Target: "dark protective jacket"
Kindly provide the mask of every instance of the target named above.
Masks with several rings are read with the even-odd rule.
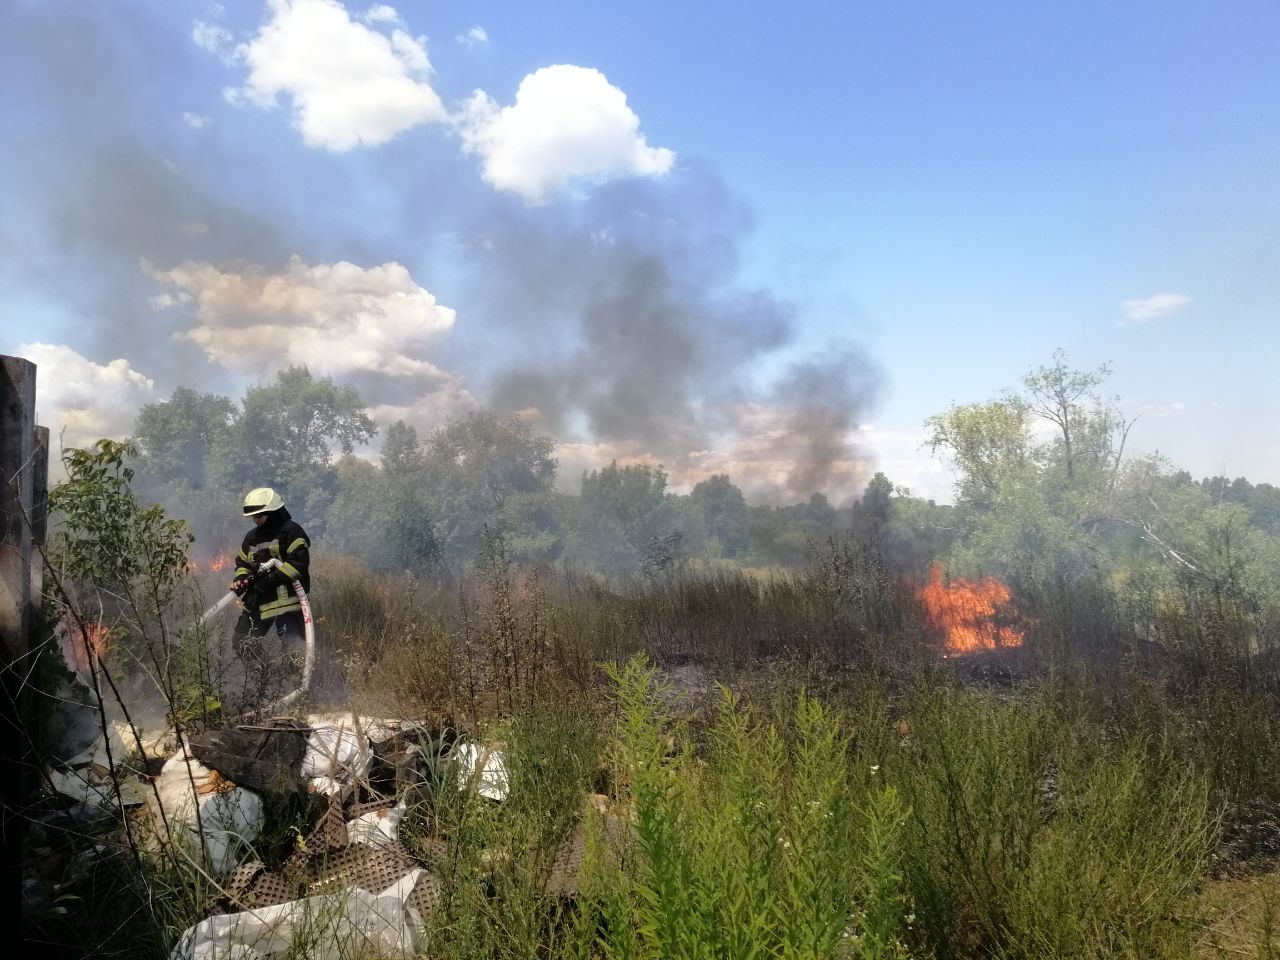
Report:
[[[273,512],[265,523],[247,531],[237,557],[236,578],[249,577],[256,573],[260,564],[273,557],[280,559],[281,567],[257,578],[242,599],[250,614],[261,620],[272,619],[282,614],[300,610],[300,603],[290,584],[294,579],[299,580],[305,592],[310,593],[309,560],[310,539],[301,526],[292,519],[286,508]]]

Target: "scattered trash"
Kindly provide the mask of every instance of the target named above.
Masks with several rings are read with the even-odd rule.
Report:
[[[244,910],[274,905],[296,898],[302,888],[312,895],[356,887],[367,890],[382,890],[424,864],[396,840],[387,839],[377,846],[362,842],[350,842],[340,805],[333,801],[329,809],[303,843],[277,870],[271,870],[258,861],[239,866],[227,884],[227,895],[231,905]],[[420,916],[426,916],[435,902],[423,894],[412,901]],[[428,864],[437,861],[438,857],[427,857]]]
[[[108,752],[107,740],[98,732],[87,747],[78,754],[65,762],[67,766],[79,768],[92,763],[105,771],[111,762],[119,764],[128,759],[143,760],[170,756],[177,746],[176,739],[167,731],[158,732],[139,729],[136,738],[132,728],[123,721],[115,721],[107,726],[110,748]],[[139,743],[142,755],[139,759]]]
[[[413,722],[366,716],[344,711],[329,711],[310,714],[305,717],[306,724],[313,729],[328,727],[342,727],[360,732],[374,745],[385,743],[395,738],[419,730],[421,725]]]
[[[346,823],[347,834],[350,842],[362,842],[376,847],[398,840],[398,827],[408,808],[401,802],[392,807],[383,805],[380,809],[369,810],[360,814]]]
[[[291,950],[296,936],[310,945],[306,955],[312,960],[330,960],[359,955],[411,958],[416,950],[416,932],[421,925],[419,914],[408,901],[427,871],[416,868],[376,895],[358,887],[267,907],[211,917],[185,931],[172,953],[171,960],[217,960],[263,958]]]
[[[284,719],[259,726],[243,726],[236,729],[209,731],[191,738],[188,749],[199,761],[241,786],[268,793],[291,793],[302,788],[301,768],[306,748],[306,735],[310,728],[296,721]]]
[[[198,851],[203,836],[205,859],[213,873],[223,873],[235,866],[239,853],[258,836],[263,824],[262,801],[256,793],[237,784],[193,758],[184,750],[179,750],[163,767],[155,785],[159,804],[175,841],[186,842]],[[156,795],[149,798],[151,807],[156,805]],[[162,822],[158,815],[155,822]]]
[[[112,787],[109,771],[97,764],[80,762],[63,767],[50,766],[45,770],[49,785],[54,792],[80,805],[91,807],[103,807],[112,801]]]
[[[188,929],[173,949],[171,960],[219,960],[273,957],[307,943],[307,957],[319,960],[354,955],[408,957],[414,954],[416,931],[441,898],[441,883],[430,867],[449,855],[448,842],[438,837],[417,838],[413,853],[399,839],[399,830],[418,791],[451,782],[496,802],[507,798],[509,779],[501,744],[456,743],[452,732],[344,715],[308,717],[304,724],[284,718],[201,735],[165,763],[155,784],[173,830],[198,845],[197,824],[204,832],[210,871],[226,877],[221,908],[237,911],[215,915]],[[328,796],[327,808],[287,857],[272,867],[258,860],[235,864],[262,829],[263,807],[256,790],[295,789],[303,783],[311,792]],[[558,885],[569,891],[581,860],[582,838],[576,836],[558,859]]]
[[[301,765],[301,776],[308,781],[310,791],[328,796],[342,796],[352,791],[357,781],[367,776],[373,760],[368,738],[360,729],[358,719],[352,717],[349,722],[344,720],[335,726],[313,724]]]
[[[455,746],[452,757],[458,765],[458,785],[462,790],[473,789],[481,796],[496,801],[505,800],[510,789],[504,754],[494,745],[482,746],[472,742],[461,742]]]

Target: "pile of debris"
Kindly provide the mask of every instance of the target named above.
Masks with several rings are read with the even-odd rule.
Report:
[[[446,783],[453,789],[472,791],[496,803],[506,799],[509,783],[502,746],[459,741],[453,731],[347,714],[315,714],[304,719],[280,718],[194,735],[180,744],[171,738],[145,740],[139,763],[112,770],[94,751],[49,771],[48,787],[75,816],[107,818],[122,807],[134,822],[146,822],[146,833],[214,879],[222,893],[211,916],[185,931],[172,951],[173,959],[265,958],[287,950],[297,933],[305,929],[315,959],[368,953],[388,957],[412,957],[420,930],[439,898],[440,882],[433,868],[446,853],[442,841],[415,843],[413,853],[399,838],[399,828],[408,811]],[[282,809],[312,815],[310,832],[271,854],[272,840],[284,832],[267,818]],[[581,852],[559,872],[576,878]],[[114,744],[116,758],[126,755],[121,744]],[[123,729],[112,737],[134,741]]]
[[[205,905],[204,919],[183,931],[172,948],[171,960],[258,960],[296,953],[301,942],[310,960],[336,960],[349,956],[413,957],[423,948],[422,936],[442,898],[442,884],[469,855],[452,847],[448,831],[426,814],[444,793],[474,796],[494,805],[506,802],[511,784],[503,744],[468,741],[449,729],[342,713],[314,714],[300,718],[276,717],[179,738],[171,734],[138,737],[127,724],[117,724],[75,760],[46,767],[42,805],[58,820],[36,828],[39,845],[65,840],[55,857],[31,845],[25,910],[40,922],[78,910],[80,882],[92,890],[98,869],[131,871],[126,840],[134,840],[144,856],[176,862],[185,872],[207,878],[216,894]],[[602,816],[579,821],[552,854],[541,882],[550,899],[575,899],[592,822],[600,822],[607,847],[618,848],[628,837],[630,820],[602,795],[588,794],[588,805]],[[464,870],[499,871],[506,862],[504,853],[491,851]]]
[[[438,896],[438,879],[399,841],[398,828],[410,805],[435,787],[446,769],[470,777],[475,745],[455,742],[449,735],[418,726],[344,715],[314,715],[301,722],[287,718],[210,732],[191,738],[162,768],[150,806],[156,819],[165,822],[169,836],[202,854],[209,872],[225,882],[220,912],[184,932],[173,952],[173,958],[265,957],[286,949],[303,926],[319,946],[313,956],[326,957],[325,949],[350,953],[351,940],[381,956],[412,956],[416,935]],[[246,861],[265,825],[264,797],[310,796],[324,810],[305,839],[273,870],[260,860]],[[500,752],[490,750],[487,757],[497,800],[505,797],[506,775]]]

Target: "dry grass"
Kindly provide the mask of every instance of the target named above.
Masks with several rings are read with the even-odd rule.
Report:
[[[1225,879],[1208,883],[1200,896],[1200,906],[1209,922],[1196,946],[1196,960],[1234,960],[1239,957],[1254,960],[1272,960],[1280,955],[1280,933],[1277,929],[1277,906],[1280,902],[1280,871],[1265,874]]]

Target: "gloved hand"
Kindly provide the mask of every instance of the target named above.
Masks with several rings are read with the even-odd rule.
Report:
[[[253,582],[251,578],[238,578],[232,582],[230,589],[242,597],[246,593]]]
[[[256,582],[272,593],[277,586],[290,584],[291,580],[276,564],[261,566],[256,576]]]

